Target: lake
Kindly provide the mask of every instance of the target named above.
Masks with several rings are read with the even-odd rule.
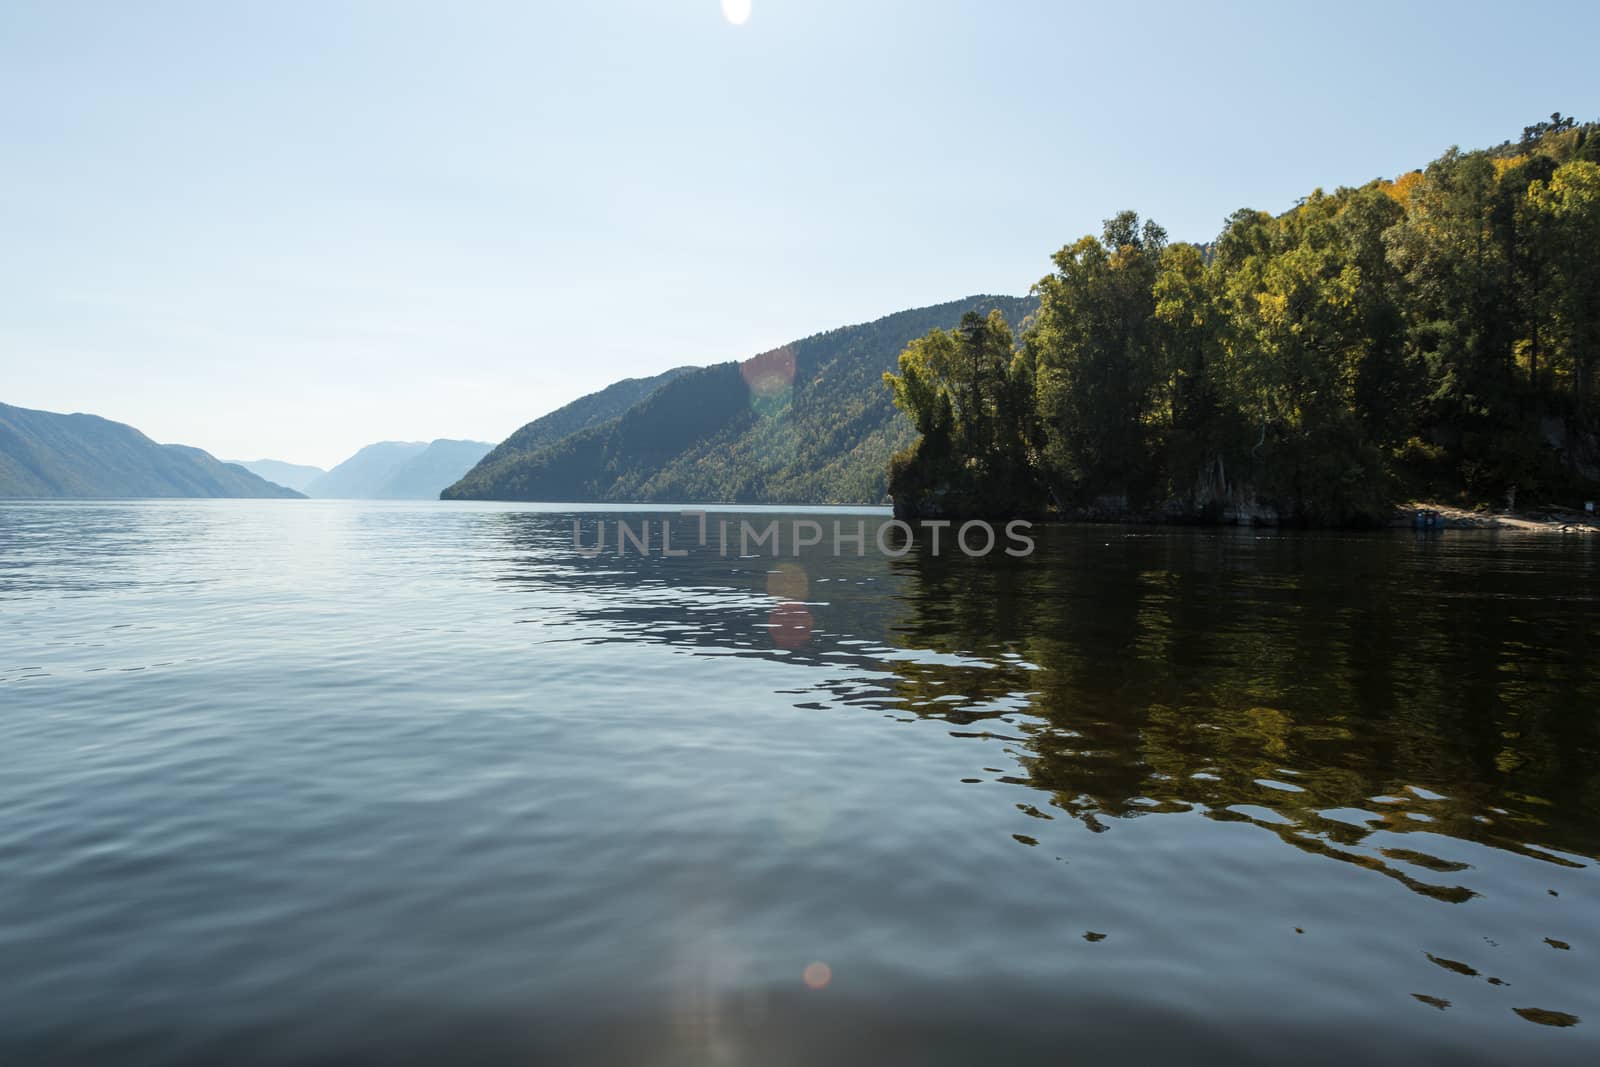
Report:
[[[428,502],[0,502],[0,1062],[26,1064],[550,1063],[663,1064],[1150,1062],[1590,1063],[1600,1054],[1600,545],[1590,538],[1469,532],[1353,534],[1099,526],[1037,527],[1030,557],[909,554],[899,560],[818,545],[781,559],[724,557],[671,508],[648,513]],[[573,545],[574,517],[585,539],[616,518],[675,522],[687,556],[584,554]],[[808,516],[878,526],[883,512],[834,510]]]

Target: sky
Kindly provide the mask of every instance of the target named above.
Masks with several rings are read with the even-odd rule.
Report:
[[[822,330],[976,293],[1022,293],[1049,269],[1049,254],[1130,207],[1184,240],[1208,240],[1240,206],[1281,212],[1306,193],[1416,169],[1450,147],[1498,144],[1554,111],[1600,119],[1600,82],[1593,70],[1600,4],[1079,2],[1071,0],[746,0],[749,18],[735,25],[719,0],[429,0],[8,1],[0,7],[0,402],[55,411],[90,411],[229,459],[273,458],[329,467],[374,440],[501,439],[526,421],[621,378],[746,357]]]

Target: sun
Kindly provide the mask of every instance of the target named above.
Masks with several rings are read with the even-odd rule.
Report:
[[[736,26],[744,24],[749,18],[751,14],[752,0],[721,0],[722,12],[729,22]]]

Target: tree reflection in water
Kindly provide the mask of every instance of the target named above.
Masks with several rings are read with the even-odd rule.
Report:
[[[1100,832],[1114,819],[1193,809],[1213,819],[1249,821],[1297,848],[1379,871],[1426,895],[1457,902],[1473,895],[1467,887],[1424,880],[1465,866],[1415,850],[1361,848],[1372,830],[1416,831],[1479,842],[1566,866],[1597,853],[1594,813],[1600,796],[1600,727],[1593,651],[1600,628],[1588,588],[1595,569],[1590,546],[1549,540],[1416,540],[1410,537],[1058,528],[1042,532],[1039,554],[1022,561],[907,560],[907,616],[898,628],[904,646],[989,657],[982,669],[917,659],[897,664],[895,694],[910,709],[969,726],[987,719],[1005,719],[1022,782],[1050,793],[1050,806]],[[1006,706],[1025,693],[1026,715],[1014,715]]]
[[[557,588],[580,582],[586,596],[571,598],[570,639],[655,641],[826,668],[792,693],[799,708],[842,705],[952,724],[952,737],[1000,742],[1015,765],[996,776],[1021,788],[1015,807],[1045,820],[1065,815],[1100,833],[1120,820],[1182,812],[1253,824],[1298,849],[1379,872],[1430,898],[1463,902],[1474,892],[1451,877],[1469,865],[1435,853],[1444,839],[1473,842],[1570,867],[1600,854],[1600,657],[1600,613],[1594,610],[1595,547],[1583,540],[1482,535],[1338,534],[1072,526],[1038,528],[1038,550],[1031,558],[932,556],[924,547],[899,560],[834,556],[827,544],[784,558],[719,558],[712,546],[682,558],[579,559],[571,550],[571,515],[499,515],[518,550],[495,577]],[[1431,850],[1370,845],[1373,831],[1427,832]],[[694,524],[686,519],[674,543],[690,543]]]

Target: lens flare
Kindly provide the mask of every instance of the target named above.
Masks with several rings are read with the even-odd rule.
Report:
[[[785,602],[775,607],[769,617],[768,628],[775,647],[790,650],[800,649],[808,645],[812,639],[814,628],[814,620],[804,603]]]
[[[767,574],[767,594],[782,601],[795,602],[805,602],[809,597],[809,582],[806,570],[800,564],[785,561]]]
[[[762,416],[772,416],[787,410],[791,401],[796,373],[796,363],[794,350],[784,347],[755,356],[741,363],[740,373],[749,391],[751,406]]]

